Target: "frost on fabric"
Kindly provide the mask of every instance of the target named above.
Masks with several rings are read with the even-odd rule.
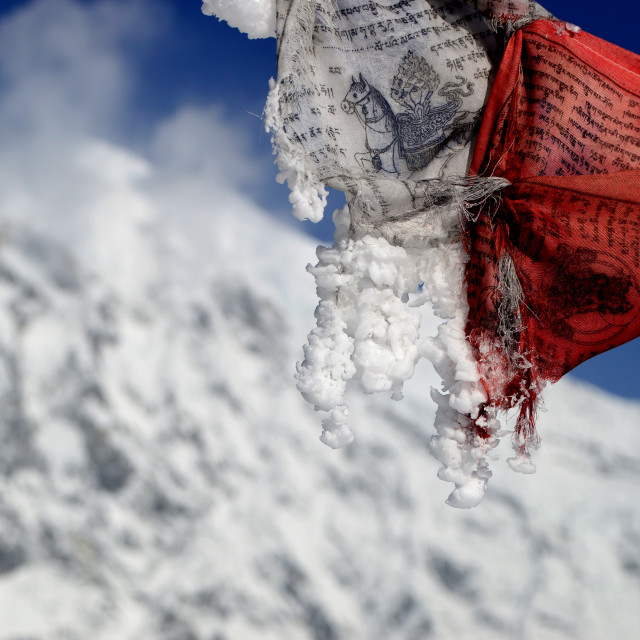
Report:
[[[463,287],[465,254],[460,242],[436,243],[432,246],[402,247],[392,245],[385,238],[368,235],[355,239],[349,235],[349,213],[346,207],[335,212],[336,240],[332,247],[317,247],[318,264],[307,268],[315,278],[320,301],[316,311],[317,326],[312,330],[304,350],[304,361],[298,365],[297,376],[299,391],[317,410],[326,412],[321,440],[335,449],[350,443],[354,438],[347,424],[348,410],[345,394],[348,382],[356,379],[368,393],[387,391],[400,400],[404,383],[413,375],[416,363],[423,356],[432,362],[443,381],[442,390],[432,390],[432,396],[438,407],[435,425],[437,433],[432,440],[432,453],[443,464],[438,477],[456,485],[448,500],[449,505],[465,508],[475,506],[483,498],[490,475],[488,462],[501,434],[498,420],[485,420],[478,436],[477,421],[480,406],[488,399],[464,330],[468,309]],[[435,314],[444,320],[436,336],[422,341],[419,334],[421,316],[418,307],[431,302]]]
[[[307,156],[301,147],[296,147],[292,144],[287,136],[281,133],[282,129],[279,125],[279,91],[277,83],[271,78],[270,83],[270,90],[264,110],[265,126],[267,131],[271,132],[274,151],[279,172],[275,179],[282,184],[287,183],[290,191],[289,200],[292,205],[292,214],[300,220],[309,220],[313,222],[318,222],[323,218],[328,192],[325,187],[308,165]]]
[[[281,184],[286,182],[290,191],[289,200],[292,205],[292,213],[298,219],[319,222],[323,216],[328,193],[325,187],[314,174],[302,149],[294,147],[286,136],[279,134],[281,128],[277,126],[279,97],[277,83],[271,79],[270,91],[265,108],[264,115],[267,130],[272,132],[274,149],[278,149],[276,160],[279,172],[276,178]],[[207,15],[214,15],[253,38],[276,37],[276,0],[203,0],[202,11]]]
[[[467,203],[480,200],[506,185],[506,181],[490,178],[476,184],[468,180],[430,181],[434,193],[446,196],[447,205],[430,207],[415,216],[409,233],[396,221],[368,229],[370,198],[364,191],[334,216],[336,230],[334,246],[317,248],[318,264],[307,268],[315,279],[319,301],[316,311],[316,326],[310,334],[296,376],[300,393],[316,410],[325,412],[321,441],[335,449],[353,442],[354,436],[349,427],[346,394],[349,381],[358,381],[366,393],[389,392],[394,399],[401,400],[403,384],[412,377],[417,363],[423,357],[431,361],[442,380],[442,390],[431,390],[437,409],[431,452],[443,464],[438,477],[456,485],[447,502],[454,507],[467,508],[477,505],[483,497],[491,474],[487,463],[502,434],[497,418],[479,414],[488,397],[465,331],[468,313],[464,275],[466,257],[459,234]],[[281,183],[287,180],[294,215],[300,219],[321,220],[326,202],[326,189],[309,164],[303,146],[294,146],[282,131],[278,86],[273,80],[265,111],[265,125],[272,134]],[[420,337],[421,306],[430,302],[436,315],[444,320],[436,336],[423,342]]]
[[[214,15],[225,21],[231,26],[236,28],[245,33],[251,38],[266,38],[275,36],[276,24],[276,13],[275,0],[203,0],[202,11],[205,15]]]
[[[334,449],[350,444],[354,437],[348,425],[347,383],[357,381],[366,393],[387,392],[395,399],[402,399],[403,384],[413,376],[416,364],[422,357],[431,361],[442,380],[441,390],[431,390],[437,406],[432,452],[442,464],[438,477],[456,485],[447,502],[462,509],[474,506],[483,498],[491,472],[488,464],[503,433],[496,417],[482,408],[489,398],[466,334],[468,307],[464,277],[467,258],[461,242],[461,225],[470,204],[480,202],[509,183],[491,177],[478,180],[435,173],[414,180],[410,175],[398,180],[368,182],[357,167],[314,166],[308,149],[294,138],[287,123],[298,114],[291,105],[305,93],[294,80],[312,74],[311,62],[298,54],[313,25],[313,6],[299,3],[300,18],[289,43],[291,68],[279,68],[292,82],[272,82],[264,114],[266,127],[271,133],[279,173],[277,181],[288,184],[294,217],[318,222],[323,217],[327,194],[325,184],[343,172],[354,180],[350,185],[336,185],[347,192],[348,207],[334,214],[336,233],[334,246],[317,248],[317,265],[308,267],[316,282],[319,303],[316,310],[316,327],[311,331],[296,373],[298,388],[306,400],[325,415],[321,440]],[[258,16],[276,17],[273,2],[231,2],[207,0],[206,9],[255,36]],[[531,20],[540,7],[529,0],[520,0],[516,3],[480,2],[478,7],[488,14],[491,24],[496,21]],[[428,302],[442,322],[436,336],[424,340],[420,335],[421,306]],[[389,190],[398,216],[386,217],[377,205],[377,189]],[[520,456],[509,462],[513,468],[528,472],[532,465],[520,448]]]

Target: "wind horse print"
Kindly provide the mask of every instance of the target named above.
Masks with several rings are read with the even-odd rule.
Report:
[[[295,216],[317,220],[322,216],[328,187],[345,191],[347,206],[334,214],[336,233],[333,247],[318,247],[318,264],[308,269],[315,276],[319,298],[316,319],[296,375],[301,394],[323,415],[321,441],[336,448],[352,442],[346,391],[354,380],[366,392],[386,392],[398,400],[419,359],[428,358],[443,381],[440,389],[430,391],[437,408],[430,450],[442,464],[437,476],[455,486],[446,502],[461,509],[477,505],[485,493],[499,439],[510,433],[515,454],[507,461],[516,472],[534,472],[533,454],[540,443],[535,422],[543,389],[586,359],[640,335],[640,57],[599,39],[554,16],[532,0],[316,0],[277,0],[278,78],[271,90],[267,112],[283,181],[288,181]],[[419,308],[427,302],[442,321],[435,336],[424,336]]]
[[[444,173],[447,162],[454,153],[464,148],[479,124],[481,113],[459,111],[463,104],[462,98],[472,95],[474,84],[460,76],[442,86],[437,95],[447,101],[437,106],[432,106],[432,97],[440,82],[438,75],[425,59],[409,51],[403,58],[396,74],[392,80],[390,95],[405,111],[396,115],[386,98],[360,74],[357,81],[352,75],[350,86],[341,104],[343,110],[349,114],[355,113],[366,131],[366,153],[355,153],[356,160],[365,170],[370,169],[396,174],[418,171],[425,168],[437,158],[441,158],[440,173]]]

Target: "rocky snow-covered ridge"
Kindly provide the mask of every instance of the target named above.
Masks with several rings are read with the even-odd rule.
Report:
[[[435,413],[428,391],[436,376],[421,369],[400,402],[355,394],[351,402],[355,444],[336,452],[319,443],[320,421],[295,390],[293,371],[314,306],[311,278],[295,278],[314,254],[308,241],[266,219],[258,233],[237,229],[246,246],[234,271],[220,244],[212,246],[209,265],[200,280],[186,278],[175,260],[158,260],[158,276],[145,295],[133,300],[45,237],[16,227],[3,229],[0,254],[0,640],[271,640],[357,640],[635,638],[640,619],[640,407],[568,381],[547,393],[548,412],[539,419],[543,445],[536,459],[538,473],[524,477],[510,471],[502,458],[483,504],[471,511],[457,511],[443,504],[448,488],[436,478],[437,464],[427,451]]]

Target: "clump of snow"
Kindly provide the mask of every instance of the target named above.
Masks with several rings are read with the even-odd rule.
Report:
[[[583,30],[579,26],[569,22],[565,22],[560,25],[557,31],[558,35],[563,35],[568,32],[574,34],[579,33]]]
[[[202,11],[205,15],[213,15],[244,32],[251,38],[266,38],[275,36],[276,24],[276,13],[275,0],[203,0]]]
[[[515,471],[525,474],[530,474],[535,473],[536,469],[535,464],[531,460],[529,454],[523,453],[507,460],[510,467]]]
[[[349,208],[334,212],[337,239],[332,247],[317,247],[318,264],[307,268],[315,278],[320,301],[316,311],[317,326],[311,332],[304,350],[305,359],[297,369],[298,389],[316,410],[329,412],[323,423],[322,441],[335,449],[348,444],[354,439],[347,423],[348,408],[345,394],[349,380],[358,381],[366,393],[390,392],[395,400],[402,399],[403,384],[413,376],[416,364],[423,356],[431,361],[442,380],[442,391],[432,390],[432,396],[438,407],[435,423],[437,433],[432,440],[432,453],[443,464],[438,477],[456,485],[448,500],[449,505],[462,508],[474,507],[483,498],[490,476],[487,459],[499,442],[500,425],[497,420],[479,416],[479,409],[488,398],[464,330],[469,309],[463,287],[465,254],[460,242],[436,243],[432,246],[402,247],[392,245],[385,238],[368,235],[356,239],[349,232]],[[435,336],[424,340],[420,337],[421,314],[418,308],[430,302],[435,315],[444,320]],[[477,436],[475,423],[482,422],[483,437]]]

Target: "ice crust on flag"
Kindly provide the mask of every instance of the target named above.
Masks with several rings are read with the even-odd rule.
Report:
[[[438,476],[456,486],[446,502],[461,509],[475,506],[484,496],[491,473],[488,464],[504,431],[495,413],[483,411],[489,397],[466,333],[469,309],[466,297],[465,267],[467,260],[461,231],[477,205],[491,202],[509,182],[492,176],[469,178],[473,131],[477,130],[504,32],[549,14],[534,2],[452,2],[440,0],[413,7],[411,3],[368,6],[348,1],[310,5],[296,0],[283,0],[278,6],[279,59],[278,82],[272,82],[265,115],[274,139],[280,181],[289,183],[295,217],[317,221],[324,211],[325,185],[346,191],[348,208],[336,214],[336,242],[330,249],[319,247],[317,265],[308,269],[314,275],[320,300],[316,313],[317,326],[310,335],[296,374],[301,393],[317,410],[327,412],[320,440],[334,448],[352,442],[346,391],[353,380],[367,393],[386,392],[397,400],[421,357],[431,361],[442,380],[441,388],[431,390],[437,409],[431,452],[443,464]],[[413,40],[416,26],[437,36],[433,42],[448,46],[454,34],[467,50],[474,49],[461,71],[454,71],[440,54]],[[451,119],[455,128],[440,152],[425,157],[424,151],[413,151],[418,126],[445,141],[443,128]],[[419,307],[428,302],[442,323],[435,337],[421,336]],[[513,441],[517,454],[510,465],[515,469],[533,469],[528,453],[534,442]],[[396,30],[385,45],[374,45],[366,26],[367,20],[379,20],[376,28]],[[352,83],[341,104],[342,115],[331,110],[348,85],[334,80],[346,72]],[[356,114],[364,125],[365,139],[358,142],[358,122],[343,115]],[[405,156],[398,156],[394,146],[405,130]],[[350,133],[339,139],[332,134],[335,124]],[[385,87],[389,96],[399,116],[378,89]],[[340,30],[351,19],[353,29]],[[357,153],[364,148],[380,152]]]
[[[308,220],[312,222],[319,222],[323,218],[327,201],[328,192],[323,184],[314,173],[313,169],[308,163],[307,157],[300,148],[296,148],[286,137],[281,137],[279,144],[279,150],[276,154],[276,163],[279,171],[275,180],[282,184],[286,183],[290,191],[289,200],[292,206],[292,214],[301,221]],[[267,98],[264,113],[265,125],[267,132],[273,132],[277,130],[280,122],[278,101],[279,97],[278,86],[274,80],[270,79],[270,90]]]
[[[317,410],[327,412],[320,440],[335,449],[348,444],[355,438],[347,425],[349,412],[345,395],[349,381],[358,381],[366,393],[390,392],[394,399],[401,400],[404,383],[412,377],[417,363],[422,356],[431,361],[443,382],[441,391],[432,388],[432,396],[438,407],[435,424],[437,433],[432,440],[432,453],[443,465],[438,477],[457,486],[447,501],[453,506],[464,508],[474,506],[483,498],[490,475],[487,459],[498,442],[496,421],[493,436],[479,441],[470,428],[468,416],[477,417],[479,407],[487,399],[465,331],[467,304],[463,292],[465,253],[460,242],[436,243],[429,247],[401,247],[392,245],[383,237],[366,236],[356,239],[349,237],[349,214],[346,208],[335,212],[336,239],[332,247],[317,247],[318,264],[307,268],[315,278],[320,302],[316,310],[317,327],[311,332],[297,371],[298,389]],[[419,308],[429,302],[434,314],[443,320],[436,335],[425,339],[420,335],[421,315]],[[447,219],[443,211],[438,220]]]

